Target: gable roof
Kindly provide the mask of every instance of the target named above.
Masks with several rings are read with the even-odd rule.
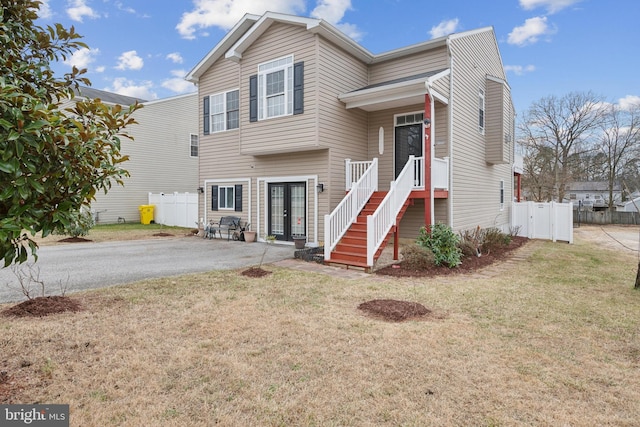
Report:
[[[146,102],[146,100],[142,99],[118,94],[106,91],[95,89],[90,87],[80,86],[76,92],[77,96],[89,99],[93,99],[100,98],[104,103],[113,104],[125,105],[127,106],[135,104],[137,102]]]

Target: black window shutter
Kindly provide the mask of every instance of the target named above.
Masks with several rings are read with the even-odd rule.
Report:
[[[210,131],[209,107],[209,105],[210,100],[208,96],[203,98],[203,134],[208,135]]]
[[[294,78],[293,101],[293,114],[302,114],[304,111],[304,62],[299,62],[294,65]]]
[[[257,75],[252,75],[249,79],[249,108],[250,122],[254,122],[258,121],[258,98]]]
[[[218,186],[213,184],[212,189],[211,206],[211,210],[216,211],[218,210]]]
[[[235,185],[235,191],[234,189],[235,195],[234,194],[235,199],[235,211],[239,211],[238,212],[242,211],[242,185]]]

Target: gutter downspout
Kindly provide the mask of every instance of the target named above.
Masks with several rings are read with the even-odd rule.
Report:
[[[451,49],[451,38],[448,36],[446,43],[449,56],[449,64],[450,72],[449,76],[450,80],[449,85],[449,99],[448,118],[449,122],[448,137],[449,153],[448,200],[448,219],[449,225],[453,230],[454,226],[454,219],[453,198],[454,194],[453,185],[453,170],[454,166],[453,145],[453,108],[455,103],[454,94],[454,60]]]
[[[435,121],[434,100],[432,92],[432,81],[430,77],[425,83],[429,99],[429,113],[428,117],[430,121],[429,126],[424,125],[425,140],[428,140],[429,146],[428,150],[429,152],[429,156],[428,171],[425,164],[425,174],[429,173],[428,185],[429,183],[429,202],[430,206],[429,210],[430,214],[429,222],[429,226],[433,225],[435,221],[434,189],[432,175],[432,166],[434,162],[434,148],[433,137],[435,134]],[[428,137],[426,137],[426,132],[430,133]]]

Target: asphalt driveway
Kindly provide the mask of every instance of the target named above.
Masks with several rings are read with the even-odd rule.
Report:
[[[174,238],[96,243],[90,242],[41,247],[38,251],[39,257],[34,266],[39,272],[39,279],[45,282],[47,295],[60,294],[60,284],[66,285],[66,293],[133,282],[138,280],[216,270],[241,268],[258,265],[267,244],[214,239],[210,240],[196,237],[180,237]],[[0,303],[20,301],[25,299],[20,289],[20,285],[13,271],[9,268],[0,269]],[[269,263],[293,257],[294,246],[273,244],[268,247],[263,263]]]

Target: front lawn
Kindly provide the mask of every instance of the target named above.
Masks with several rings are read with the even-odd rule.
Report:
[[[531,257],[492,268],[490,274],[458,275],[427,278],[402,278],[373,275],[364,279],[345,279],[266,265],[274,273],[261,278],[244,277],[239,271],[224,271],[147,281],[74,295],[84,310],[41,318],[0,318],[0,371],[6,371],[0,384],[0,403],[70,403],[71,425],[174,426],[287,426],[572,425],[635,425],[640,416],[640,293],[633,288],[637,265],[637,256],[599,249],[594,245],[578,239],[574,245],[538,241]],[[418,302],[431,310],[433,315],[420,320],[391,323],[367,316],[357,307],[367,300],[390,299]]]

